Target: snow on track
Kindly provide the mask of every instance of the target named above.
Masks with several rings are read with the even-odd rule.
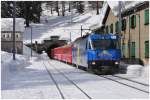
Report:
[[[75,83],[90,96],[94,99],[108,99],[125,98],[148,98],[148,94],[136,90],[126,86],[124,86],[115,82],[109,80],[92,74],[90,74],[81,70],[75,68],[71,66],[58,61],[52,60],[50,60],[50,64],[51,63],[67,76],[67,77]]]
[[[130,87],[137,90],[147,93],[149,93],[149,86],[146,86],[142,84],[140,84],[136,82],[131,81],[124,79],[123,79],[119,77],[110,75],[104,76],[105,75],[100,75],[100,77],[103,77],[112,81],[114,81],[118,83],[122,84],[128,87]]]
[[[82,92],[84,91],[82,91],[78,88],[74,85],[76,84],[74,84],[60,72],[56,69],[55,69],[53,65],[49,63],[44,61],[45,64],[48,69],[48,70],[51,74],[54,79],[55,82],[59,90],[60,92],[61,90],[60,94],[62,95],[62,99],[65,99],[63,98],[68,99],[78,98],[81,99],[88,99],[88,97]],[[71,92],[72,91],[74,92]]]

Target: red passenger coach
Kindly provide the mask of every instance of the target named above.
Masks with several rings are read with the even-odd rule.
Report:
[[[72,49],[71,45],[68,45],[64,46],[52,49],[51,52],[52,58],[62,61],[70,63],[72,63]]]

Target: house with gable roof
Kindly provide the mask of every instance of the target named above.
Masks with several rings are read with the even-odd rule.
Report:
[[[13,49],[13,18],[2,18],[1,21],[1,50],[4,51],[9,52],[11,53]],[[23,53],[23,40],[24,24],[24,19],[20,18],[16,18],[16,22],[15,33],[15,41],[16,53],[21,54]]]

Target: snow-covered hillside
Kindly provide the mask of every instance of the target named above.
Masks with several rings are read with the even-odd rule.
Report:
[[[74,9],[70,12],[65,11],[65,16],[57,16],[56,12],[52,15],[49,13],[51,12],[45,9],[44,10],[41,17],[41,23],[39,24],[31,24],[32,28],[33,37],[33,41],[37,40],[38,42],[42,42],[42,40],[51,37],[49,36],[58,35],[60,36],[60,39],[70,40],[70,31],[71,33],[71,40],[73,41],[77,38],[81,36],[81,24],[83,29],[90,29],[96,26],[96,27],[101,26],[101,22],[104,16],[105,10],[107,9],[100,9],[100,14],[98,15],[96,15],[96,10],[86,10],[84,14],[75,13],[75,9]],[[25,31],[24,36],[24,43],[30,43],[31,32],[31,28],[27,28]],[[82,32],[84,36],[87,32],[91,32],[89,30],[85,30]]]

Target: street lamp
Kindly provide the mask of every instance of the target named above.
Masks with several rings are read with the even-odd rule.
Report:
[[[15,57],[16,50],[15,47],[15,23],[16,11],[16,2],[14,0],[13,5],[13,60],[17,59]]]
[[[31,42],[30,40],[31,46],[30,45],[31,51],[31,58],[32,56],[32,26],[28,27],[24,27],[26,28],[30,28],[30,33],[31,33],[30,38]]]

